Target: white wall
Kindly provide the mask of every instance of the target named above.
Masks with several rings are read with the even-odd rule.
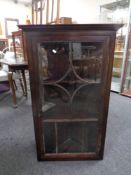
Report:
[[[73,22],[76,23],[99,23],[100,21],[100,14],[99,16],[100,10],[100,5],[112,2],[115,0],[61,0],[60,7],[60,17],[72,17]],[[25,6],[21,4],[15,4],[14,2],[7,0],[0,0],[0,22],[2,23],[3,35],[4,36],[0,36],[1,37],[5,37],[5,25],[4,18],[18,18],[20,24],[25,24],[26,15],[30,15],[29,16],[31,20],[31,8]]]
[[[99,0],[101,5],[110,3],[115,1],[117,0]]]
[[[60,16],[63,17],[72,17],[72,19],[74,22],[81,23],[92,23],[96,21],[98,21],[99,13],[99,0],[76,0],[78,1],[74,0],[61,0],[60,9]]]
[[[100,16],[100,5],[106,4],[116,1],[114,0],[61,0],[60,9],[60,16],[63,17],[72,17],[72,20],[77,23],[95,23],[106,22],[108,21],[103,21]]]
[[[25,24],[26,16],[26,15],[30,15],[28,16],[31,17],[31,11],[30,7],[27,7],[22,4],[15,4],[14,2],[6,0],[0,0],[0,21],[2,25],[2,33],[4,34],[0,35],[1,38],[5,38],[6,37],[5,34],[5,18],[12,18],[19,19],[19,24]]]

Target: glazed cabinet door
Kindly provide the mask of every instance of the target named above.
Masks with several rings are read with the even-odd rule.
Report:
[[[107,53],[109,52],[109,38],[101,36],[101,40],[99,41],[100,37],[93,39],[89,41],[84,39],[84,41],[80,40],[76,41],[60,41],[56,40],[39,42],[37,46],[38,51],[39,61],[40,93],[40,106],[39,115],[41,119],[41,136],[42,134],[41,150],[43,150],[43,155],[44,159],[51,159],[56,158],[60,159],[65,158],[73,158],[73,159],[77,156],[79,158],[98,158],[103,144],[101,139],[103,130],[102,126],[105,115],[104,109],[105,107],[106,80],[108,76],[108,72],[109,56]]]

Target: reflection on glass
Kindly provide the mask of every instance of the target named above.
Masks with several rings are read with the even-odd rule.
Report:
[[[38,49],[39,53],[41,82],[42,86],[41,92],[42,112],[44,115],[44,125],[45,149],[47,153],[54,152],[64,153],[69,152],[86,152],[95,151],[96,147],[97,135],[96,137],[97,129],[97,122],[99,119],[101,111],[101,81],[103,53],[102,47],[102,43],[84,42],[45,42],[41,43]],[[88,132],[92,132],[92,138],[90,133],[88,136]],[[61,136],[60,133],[65,133],[65,135]]]
[[[123,80],[124,78],[123,84],[124,82],[123,86],[123,90],[122,94],[127,96],[131,97],[131,48],[130,50],[131,46],[131,43],[129,39],[128,53],[127,58],[126,57],[127,61],[125,67],[125,74]]]
[[[39,49],[39,55],[42,62],[42,67],[41,67],[43,74],[43,76],[46,80],[47,77],[47,81],[57,81],[63,77],[67,71],[69,67],[69,44],[67,43],[43,43]]]
[[[42,43],[39,48],[39,55],[41,62],[41,73],[43,73],[43,77],[49,82],[50,81],[56,82],[57,81],[64,81],[68,77],[74,76],[75,77],[77,82],[79,81],[90,82],[95,81],[93,82],[99,81],[100,83],[101,72],[102,52],[103,52],[102,47],[102,43],[91,43],[83,42],[79,43],[77,42],[73,43],[65,42],[49,42],[45,43]]]

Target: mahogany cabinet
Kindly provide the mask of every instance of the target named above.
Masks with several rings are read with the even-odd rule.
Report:
[[[23,30],[25,36],[26,48],[29,64],[30,81],[32,101],[32,105],[34,124],[37,152],[38,160],[55,160],[102,159],[103,157],[107,120],[112,70],[115,41],[116,31],[123,25],[119,24],[73,24],[69,25],[22,25],[18,26]]]

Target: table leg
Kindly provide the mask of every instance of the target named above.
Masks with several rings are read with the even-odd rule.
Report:
[[[16,95],[14,86],[13,82],[13,78],[12,77],[13,73],[12,72],[8,72],[8,78],[10,86],[12,92],[13,102],[13,107],[16,108],[17,106]]]
[[[25,76],[25,72],[26,71],[22,70],[22,74],[24,85],[25,92],[24,95],[27,96],[27,85]]]

